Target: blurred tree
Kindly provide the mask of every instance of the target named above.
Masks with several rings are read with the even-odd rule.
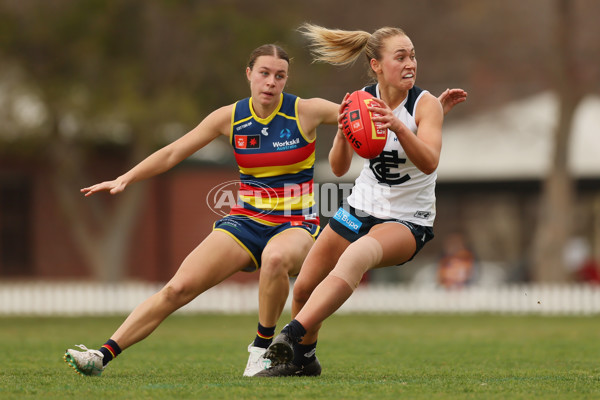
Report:
[[[569,148],[575,112],[586,95],[597,92],[600,76],[597,65],[592,64],[587,57],[589,49],[586,48],[588,41],[584,39],[585,32],[593,31],[589,25],[582,21],[581,13],[590,13],[585,2],[575,2],[568,0],[556,0],[555,4],[556,20],[554,41],[555,47],[552,66],[554,67],[554,84],[559,100],[559,105],[556,126],[554,132],[554,146],[548,173],[544,181],[540,202],[538,224],[535,230],[533,246],[532,265],[533,279],[538,282],[564,282],[569,274],[564,264],[564,254],[567,243],[572,234],[572,222],[574,215],[574,204],[575,191],[572,173],[569,169]]]
[[[100,195],[83,200],[78,188],[116,176],[93,176],[94,165],[90,165],[94,152],[99,146],[114,153],[114,157],[102,155],[103,162],[120,157],[115,170],[122,172],[163,144],[183,134],[214,108],[248,95],[243,66],[251,49],[282,34],[282,30],[264,21],[259,25],[239,12],[232,2],[190,2],[121,0],[113,2],[98,0],[83,1],[69,0],[21,2],[5,0],[0,3],[0,69],[10,74],[4,82],[12,90],[5,92],[15,104],[29,98],[29,114],[18,120],[10,107],[2,111],[8,117],[2,126],[3,152],[43,159],[54,188],[53,193],[72,229],[73,236],[96,277],[105,280],[117,280],[126,273],[125,261],[132,232],[143,198],[144,184],[137,184],[108,202]]]

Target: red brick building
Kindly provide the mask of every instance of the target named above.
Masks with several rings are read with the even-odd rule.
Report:
[[[73,239],[73,233],[61,212],[53,193],[46,169],[39,165],[25,165],[5,160],[0,164],[0,279],[41,279],[45,280],[70,279],[92,279],[93,274]],[[187,254],[205,237],[211,232],[213,223],[220,217],[208,207],[206,197],[211,188],[224,182],[239,179],[239,174],[231,167],[200,167],[192,165],[182,165],[164,175],[148,180],[146,194],[131,243],[128,265],[125,275],[127,279],[150,281],[166,281],[171,277]],[[241,273],[232,278],[238,281],[257,279],[258,274]]]

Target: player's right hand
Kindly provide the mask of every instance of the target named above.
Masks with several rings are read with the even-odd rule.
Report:
[[[108,181],[102,182],[89,187],[83,188],[79,191],[87,197],[97,192],[104,191],[109,191],[113,195],[117,194],[123,191],[127,185],[124,181],[116,179],[118,180]]]

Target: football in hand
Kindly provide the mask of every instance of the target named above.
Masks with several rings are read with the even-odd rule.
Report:
[[[381,123],[374,123],[372,120],[372,113],[367,109],[372,101],[374,106],[378,105],[371,94],[362,90],[358,90],[350,94],[349,99],[349,104],[342,110],[347,114],[342,118],[343,132],[346,138],[353,148],[356,153],[363,158],[370,159],[374,158],[382,152],[387,140],[387,129],[381,127]]]

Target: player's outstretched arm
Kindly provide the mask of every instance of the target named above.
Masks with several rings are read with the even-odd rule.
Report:
[[[130,170],[116,179],[99,183],[80,190],[86,197],[98,192],[107,191],[114,195],[122,192],[129,184],[146,179],[164,172],[176,165],[213,140],[221,134],[228,136],[232,105],[220,108],[209,115],[196,127],[177,140],[153,153]]]

